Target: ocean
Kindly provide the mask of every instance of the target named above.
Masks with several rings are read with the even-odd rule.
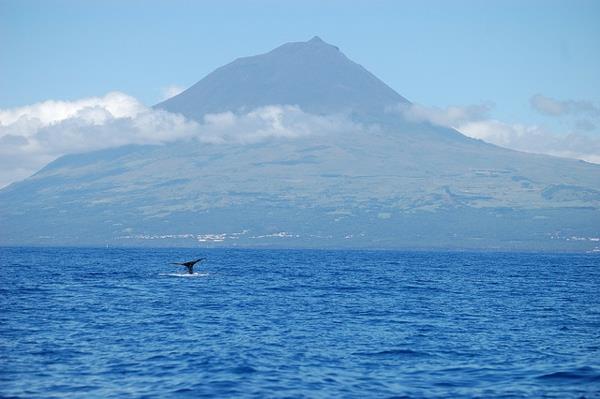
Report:
[[[163,398],[234,397],[245,398],[393,398],[600,397],[600,256],[580,254],[280,250],[202,249],[0,248],[0,398]],[[185,268],[169,264],[206,256],[192,277],[184,274]]]

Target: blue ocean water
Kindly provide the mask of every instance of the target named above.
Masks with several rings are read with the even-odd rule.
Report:
[[[600,258],[592,255],[338,251],[154,249],[64,249],[0,248],[0,397],[44,398],[201,397],[324,397],[600,397]],[[209,258],[194,277],[180,277],[184,270],[168,263],[201,257]]]

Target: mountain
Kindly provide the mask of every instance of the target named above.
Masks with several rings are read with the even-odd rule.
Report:
[[[343,112],[355,113],[360,115],[383,114],[386,106],[409,102],[361,66],[348,59],[338,48],[324,42],[317,36],[307,42],[287,43],[266,54],[238,59],[216,70],[184,92],[157,105],[165,110],[182,114],[191,119],[201,120],[205,114],[229,111],[251,110],[259,107],[276,104],[292,104],[297,105],[307,112],[318,114],[327,114]]]
[[[202,123],[220,114],[243,121],[259,109],[272,111],[271,106],[290,107],[292,114],[276,114],[275,122],[282,135],[253,140],[214,142],[183,140],[164,145],[137,145],[61,157],[27,179],[0,190],[0,245],[162,245],[380,248],[447,248],[509,250],[600,250],[600,165],[509,150],[463,136],[453,129],[407,120],[392,110],[409,102],[336,48],[315,37],[307,42],[285,44],[266,54],[239,59],[213,72],[184,92],[155,106]],[[281,127],[290,118],[293,129]]]

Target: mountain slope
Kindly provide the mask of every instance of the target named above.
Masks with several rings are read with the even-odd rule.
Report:
[[[247,143],[207,144],[193,139],[160,146],[133,146],[62,157],[24,181],[0,190],[0,243],[6,245],[25,244],[196,245],[381,248],[451,248],[591,250],[600,245],[600,166],[573,160],[516,152],[465,137],[451,129],[407,121],[385,109],[406,100],[335,48],[316,38],[308,42],[286,44],[264,55],[242,59],[220,68],[180,95],[157,106],[201,121],[206,114],[233,111],[239,113],[272,104],[293,104],[315,115],[344,115],[352,121],[336,131],[318,130],[296,137],[278,137]]]

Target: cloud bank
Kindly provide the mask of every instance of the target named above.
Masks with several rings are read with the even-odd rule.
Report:
[[[507,123],[494,119],[489,115],[492,108],[491,104],[474,105],[462,107],[454,106],[445,108],[429,107],[416,104],[406,105],[402,104],[393,110],[400,113],[409,120],[420,122],[425,121],[434,124],[453,128],[467,136],[483,140],[500,146],[525,152],[545,154],[584,160],[589,162],[600,163],[600,137],[580,133],[575,130],[563,134],[559,134],[537,125],[515,124]],[[577,102],[579,111],[574,111],[575,105],[556,104],[552,102],[545,102],[549,98],[535,99],[548,112],[553,112],[557,115],[562,112],[581,112],[584,107],[589,112],[593,112],[594,108],[582,106],[586,102]],[[590,124],[586,126],[580,126],[580,130],[593,130],[596,125]],[[571,111],[564,111],[565,105]]]
[[[326,134],[357,128],[354,124],[341,117],[331,116],[326,117],[309,114],[294,106],[269,106],[256,109],[244,114],[229,112],[207,115],[202,123],[189,120],[181,115],[145,106],[134,98],[123,93],[113,92],[101,97],[88,98],[75,101],[47,101],[23,107],[0,110],[0,187],[29,176],[49,162],[65,154],[78,153],[132,144],[162,144],[180,140],[196,140],[203,143],[221,144],[230,143],[245,144],[271,139],[288,139],[317,133]]]
[[[145,106],[135,98],[119,92],[111,92],[102,97],[94,97],[71,101],[47,101],[27,106],[0,110],[0,187],[29,176],[51,161],[65,154],[86,152],[131,144],[162,144],[180,140],[193,140],[209,144],[244,144],[276,139],[291,139],[316,134],[329,134],[359,130],[364,128],[340,116],[321,116],[305,113],[298,106],[276,105],[258,108],[246,113],[229,112],[206,115],[201,123],[186,119],[181,115]],[[594,130],[596,125],[588,120],[580,120],[576,129],[561,135],[536,125],[512,124],[490,118],[492,104],[486,104],[440,108],[412,104],[399,106],[389,111],[400,113],[409,120],[427,122],[456,129],[465,135],[505,147],[523,151],[581,159],[600,164],[600,138],[580,132]],[[557,116],[572,114],[585,115],[591,120],[600,112],[592,103],[581,101],[560,101],[538,95],[532,98],[532,106],[548,115]]]

